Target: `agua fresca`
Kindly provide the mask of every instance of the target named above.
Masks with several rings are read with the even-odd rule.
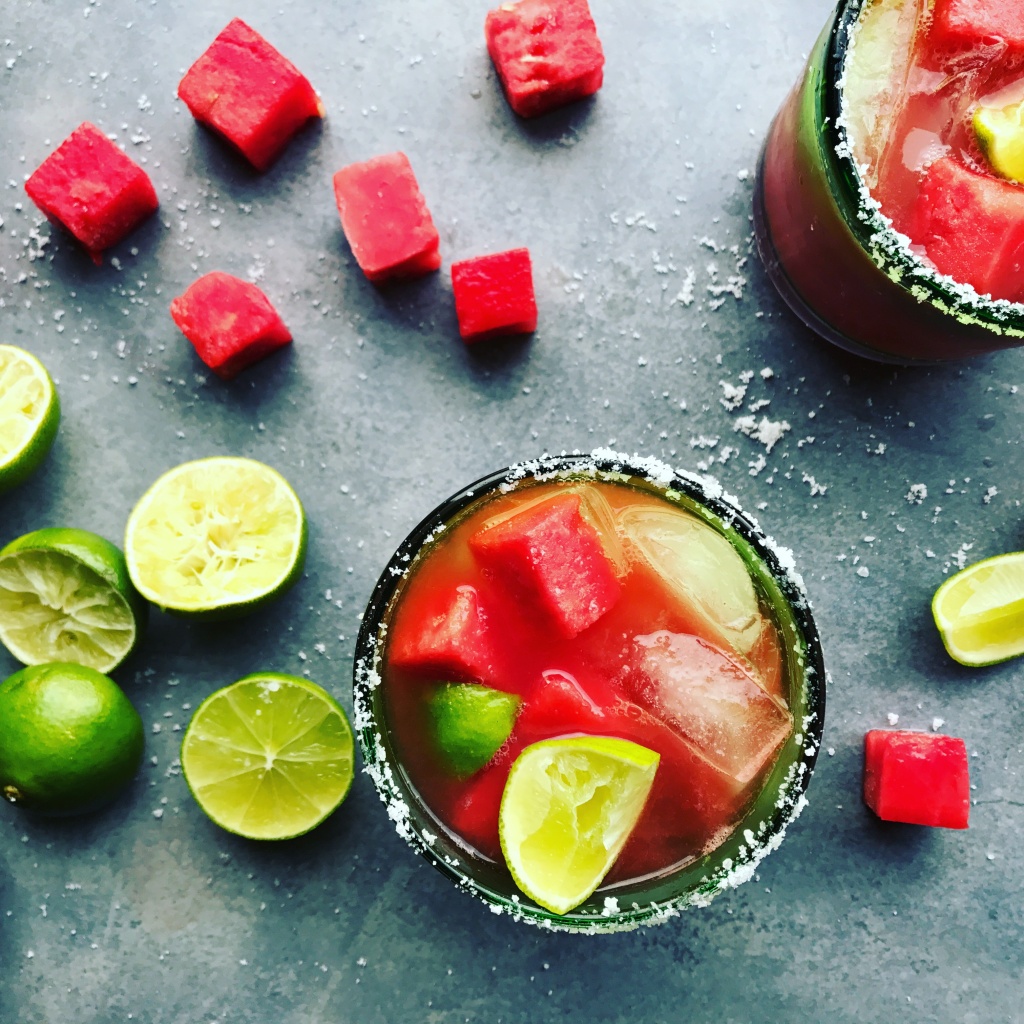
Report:
[[[878,0],[865,6],[854,34],[844,82],[844,116],[854,156],[865,184],[896,230],[909,238],[912,251],[957,282],[971,285],[978,294],[1016,302],[1024,301],[1024,4],[1018,0]]]
[[[770,606],[747,562],[724,533],[656,491],[626,481],[595,479],[527,482],[505,493],[498,489],[475,499],[425,547],[389,612],[382,675],[386,727],[403,771],[436,820],[468,856],[502,865],[508,853],[503,796],[528,751],[626,750],[626,769],[657,763],[622,830],[620,851],[593,882],[602,887],[667,875],[712,851],[727,838],[760,791],[794,729],[791,704],[795,673]],[[579,770],[562,786],[571,790],[570,814],[523,825],[530,840],[548,846],[544,870],[558,874],[558,849],[571,860],[578,832],[609,812],[597,782],[588,791],[588,761],[576,759]],[[533,897],[558,913],[572,909]],[[528,799],[514,813],[533,813]],[[539,801],[551,805],[548,785]],[[609,747],[602,737],[627,742]],[[571,739],[562,749],[549,740]]]

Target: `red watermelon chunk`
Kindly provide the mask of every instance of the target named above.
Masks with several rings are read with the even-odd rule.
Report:
[[[604,59],[603,50],[586,0],[521,0],[517,3],[506,3],[488,13],[485,25],[487,46],[512,109],[521,117],[533,117],[596,92],[602,86]]]
[[[335,196],[343,229],[358,264],[371,281],[378,283],[391,279],[417,277],[440,268],[439,236],[408,159],[404,153],[396,152],[347,166],[336,173],[333,180]]]
[[[928,257],[940,272],[974,287],[979,294],[1015,301],[1024,301],[1024,188],[1011,182],[970,171],[947,157],[937,161],[929,167],[914,208],[909,231],[912,241],[924,247]]]
[[[179,83],[178,94],[196,119],[223,135],[260,171],[266,170],[302,125],[311,117],[323,117],[324,109],[312,86],[296,67],[242,20],[234,18],[192,66]]]
[[[427,609],[420,623],[406,621],[389,651],[389,663],[392,667],[428,674],[433,678],[466,682],[483,682],[493,686],[496,656],[485,612],[481,605],[477,590],[468,584],[456,588],[454,595],[444,597],[439,607],[435,604]]]
[[[204,363],[221,379],[231,379],[243,370],[291,341],[291,334],[265,294],[255,285],[223,272],[214,271],[198,279],[180,296],[172,300],[170,310],[172,318],[194,347]]]
[[[960,50],[977,50],[1000,41],[1006,45],[1009,53],[1024,53],[1024,5],[1018,0],[935,0],[929,41],[936,47]]]
[[[582,498],[578,492],[557,495],[529,505],[492,525],[486,525],[469,539],[470,549],[483,567],[523,592],[543,618],[554,626],[563,637],[571,639],[596,621],[615,604],[621,590],[614,566],[604,548],[598,531],[581,513]]]
[[[37,168],[25,183],[26,192],[46,216],[64,226],[89,250],[95,262],[100,263],[100,253],[121,240],[157,209],[158,200],[149,175],[92,123],[84,122]]]
[[[456,262],[451,269],[456,310],[461,338],[470,343],[501,335],[531,333],[536,329],[537,317],[530,254],[526,247]]]
[[[968,828],[970,786],[966,746],[962,739],[936,734],[906,731],[871,730],[865,736],[864,797],[866,803],[882,820],[956,829]]]

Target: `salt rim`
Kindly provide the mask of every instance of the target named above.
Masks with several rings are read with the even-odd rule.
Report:
[[[691,907],[706,907],[718,895],[751,879],[762,859],[780,846],[788,827],[808,804],[805,795],[821,743],[828,676],[802,577],[796,570],[792,551],[765,535],[757,521],[739,508],[737,500],[725,492],[716,478],[673,469],[657,458],[625,454],[599,447],[586,454],[576,450],[522,461],[463,489],[428,515],[401,544],[381,576],[368,603],[357,640],[354,669],[353,724],[363,757],[363,771],[369,775],[398,833],[412,849],[466,891],[480,899],[492,912],[554,932],[601,934],[627,931],[668,921]],[[578,908],[562,917],[522,902],[520,895],[504,895],[469,877],[462,869],[460,858],[442,851],[439,833],[451,835],[424,812],[431,825],[416,826],[404,785],[393,770],[373,710],[374,695],[381,684],[381,662],[387,630],[383,617],[401,578],[406,578],[416,561],[415,556],[446,527],[446,520],[488,488],[510,493],[525,479],[544,481],[568,475],[620,474],[642,479],[668,492],[684,493],[707,509],[723,526],[733,529],[753,547],[789,604],[802,641],[796,660],[802,670],[808,709],[791,741],[799,748],[779,785],[771,812],[753,828],[744,818],[730,837],[741,829],[744,843],[736,849],[734,858],[727,858],[679,895],[642,905],[614,894],[603,897],[603,907],[592,909]]]
[[[981,327],[999,336],[1024,339],[1024,304],[979,294],[973,286],[941,273],[912,250],[912,240],[895,229],[864,181],[864,167],[858,164],[854,155],[845,101],[846,78],[855,48],[860,14],[868,0],[847,0],[836,21],[829,47],[826,74],[827,103],[839,137],[834,152],[849,181],[855,182],[858,195],[856,216],[862,227],[859,236],[873,262],[895,283],[904,287],[920,302],[928,302],[942,313],[952,316],[964,325]],[[836,64],[842,64],[836,78]]]

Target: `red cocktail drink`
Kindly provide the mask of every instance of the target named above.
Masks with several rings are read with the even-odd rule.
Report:
[[[845,0],[817,42],[804,76],[775,118],[762,153],[754,202],[758,247],[770,275],[794,311],[818,333],[843,348],[878,360],[909,362],[965,357],[1022,343],[1024,331],[1024,186],[1006,174],[1006,161],[993,155],[977,122],[979,108],[1002,113],[1024,98],[1024,52],[1015,39],[1024,31],[1019,5],[987,0]]]
[[[402,835],[433,863],[502,912],[551,928],[604,931],[663,919],[747,878],[799,809],[817,749],[823,717],[824,682],[820,648],[798,581],[757,528],[701,479],[674,475],[656,463],[596,452],[592,457],[561,457],[507,470],[468,489],[437,510],[407,539],[378,585],[361,630],[356,673],[356,720],[368,768]],[[505,829],[511,777],[527,755],[562,740],[587,745],[596,738],[651,751],[658,765],[631,827],[591,895],[561,911],[522,892]],[[596,815],[597,798],[579,816]]]

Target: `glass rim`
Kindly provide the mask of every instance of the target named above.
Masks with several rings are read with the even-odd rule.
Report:
[[[760,861],[780,845],[787,829],[806,805],[806,792],[822,741],[827,676],[820,639],[812,617],[804,585],[788,551],[776,545],[715,479],[671,468],[656,459],[598,449],[588,453],[576,451],[524,461],[488,474],[438,504],[403,540],[381,574],[365,609],[356,643],[353,677],[354,730],[362,752],[364,766],[398,833],[409,846],[462,889],[480,898],[491,911],[553,931],[604,933],[629,930],[669,920],[690,907],[707,906],[715,896],[752,878]],[[531,903],[511,885],[507,894],[473,877],[455,840],[436,834],[446,832],[389,756],[383,725],[378,724],[380,673],[386,630],[384,619],[395,593],[416,563],[417,556],[455,515],[481,496],[499,489],[511,490],[524,481],[585,477],[641,479],[662,492],[677,492],[708,511],[724,528],[734,530],[754,551],[787,604],[802,643],[798,677],[805,694],[803,719],[795,722],[796,753],[770,795],[771,778],[723,843],[697,861],[661,878],[660,887],[671,887],[672,880],[702,865],[707,872],[671,896],[619,906],[617,896],[604,896],[603,908],[582,906],[561,916]],[[771,812],[755,823],[753,815],[767,793],[772,797]],[[708,865],[739,836],[743,837],[733,857],[725,857],[715,866]]]
[[[822,149],[832,193],[847,225],[865,252],[880,270],[920,302],[925,302],[967,326],[980,327],[1001,337],[1024,338],[1024,304],[984,296],[965,283],[936,271],[910,250],[909,239],[897,232],[864,182],[856,161],[846,121],[843,96],[847,61],[855,29],[863,9],[875,0],[839,0],[834,16],[825,54]],[[845,202],[841,202],[837,183],[842,189]]]

